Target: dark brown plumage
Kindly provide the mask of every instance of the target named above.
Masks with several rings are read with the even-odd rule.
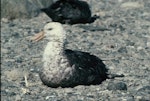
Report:
[[[81,82],[86,85],[87,84],[98,84],[100,83],[107,78],[107,74],[108,70],[107,70],[105,65],[102,61],[102,60],[95,56],[90,54],[90,53],[79,51],[75,51],[68,49],[64,51],[66,52],[65,53],[69,61],[70,65],[71,66],[75,64],[76,69],[80,70],[79,71],[79,73],[82,73],[80,74],[85,76],[81,77],[83,76],[80,77]],[[89,76],[93,76],[94,78],[95,79],[91,82],[88,82],[88,79],[83,82],[82,79],[84,79],[84,78]]]
[[[47,8],[40,9],[44,12],[55,22],[66,23],[70,24],[85,23],[90,23],[94,21],[97,17],[96,16],[92,17],[91,16],[91,12],[89,6],[85,1],[73,0],[59,0],[57,1],[53,4],[51,5]]]

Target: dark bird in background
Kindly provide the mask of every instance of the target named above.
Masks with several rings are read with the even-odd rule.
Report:
[[[63,24],[66,23],[70,24],[85,23],[91,23],[95,21],[98,16],[95,16],[91,17],[91,11],[89,6],[87,2],[83,1],[75,0],[58,0],[47,8],[40,9],[44,12],[53,20],[51,21],[58,22],[59,22]]]

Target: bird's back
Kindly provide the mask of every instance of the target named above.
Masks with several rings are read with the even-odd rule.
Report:
[[[89,21],[91,17],[91,12],[89,7],[87,3],[82,1],[74,0],[60,0],[56,2],[49,7],[47,8],[42,9],[42,11],[43,11],[51,18],[52,18],[53,21],[57,21],[63,23],[68,23],[72,24],[79,23],[84,23],[89,22]]]
[[[71,66],[73,66],[74,64],[75,68],[80,76],[80,78],[79,78],[78,77],[79,82],[83,82],[81,83],[87,85],[92,84],[98,84],[107,79],[107,74],[108,70],[105,65],[102,61],[102,60],[97,57],[86,52],[77,51],[73,51],[68,49],[66,51],[65,49],[66,55],[67,57]],[[79,80],[80,79],[81,79],[81,81]]]

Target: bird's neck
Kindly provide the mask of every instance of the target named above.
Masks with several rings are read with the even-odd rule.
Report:
[[[59,57],[63,55],[64,53],[64,43],[63,42],[59,42],[55,41],[56,42],[48,42],[46,47],[44,51],[43,57],[43,61],[47,62],[51,62],[49,61],[52,60],[56,59],[56,57]]]
[[[61,42],[48,42],[46,47],[45,50],[46,54],[49,55],[58,55],[63,53],[64,49],[64,44]]]

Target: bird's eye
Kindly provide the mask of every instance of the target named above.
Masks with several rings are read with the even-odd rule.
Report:
[[[48,28],[48,30],[52,30],[52,28]]]
[[[49,21],[45,23],[50,23],[50,21]]]

